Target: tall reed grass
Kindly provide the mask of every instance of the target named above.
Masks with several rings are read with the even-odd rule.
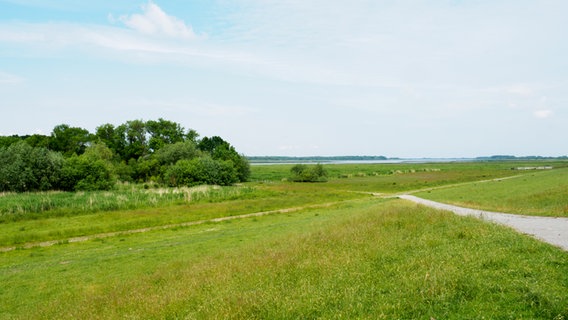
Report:
[[[154,208],[171,205],[208,202],[216,202],[241,198],[247,198],[254,197],[255,190],[251,187],[245,186],[222,187],[216,186],[205,186],[174,188],[145,188],[139,185],[127,185],[120,186],[114,191],[68,192],[8,193],[0,194],[0,223],[33,219],[41,219],[94,213],[98,212],[120,210],[129,210],[143,208]]]

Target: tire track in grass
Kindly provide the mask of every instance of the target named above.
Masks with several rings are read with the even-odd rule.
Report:
[[[207,223],[217,223],[230,220],[241,219],[264,216],[265,215],[280,214],[294,212],[306,209],[317,208],[323,208],[332,206],[340,203],[344,203],[347,201],[338,201],[329,203],[319,204],[297,207],[258,212],[240,215],[222,217],[204,220],[193,221],[180,223],[143,228],[104,233],[81,236],[64,239],[25,243],[8,247],[0,247],[0,252],[7,252],[19,249],[28,249],[38,247],[47,247],[59,244],[83,242],[96,239],[100,239],[118,236],[135,234],[161,230],[171,229],[181,227],[186,227],[200,225]]]

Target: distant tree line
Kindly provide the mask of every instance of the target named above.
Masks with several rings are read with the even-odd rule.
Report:
[[[82,128],[62,124],[55,127],[50,135],[0,136],[0,191],[18,192],[56,190],[72,191],[79,190],[110,190],[118,181],[139,182],[151,182],[171,186],[189,186],[201,184],[229,185],[248,180],[250,173],[248,160],[226,141],[217,136],[200,138],[194,129],[185,130],[180,124],[160,118],[155,121],[132,120],[120,125],[105,124],[98,127],[94,133]]]

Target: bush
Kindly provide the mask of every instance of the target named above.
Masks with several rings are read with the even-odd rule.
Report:
[[[291,168],[291,181],[298,182],[327,182],[327,172],[320,163],[313,166],[309,166],[301,164],[297,164]]]
[[[209,157],[202,157],[189,160],[180,160],[174,165],[169,167],[164,174],[164,179],[167,184],[174,187],[183,186],[192,186],[202,184],[222,185],[224,186],[239,182],[236,169],[231,161],[223,161],[215,160]]]
[[[72,156],[66,159],[62,169],[60,186],[62,190],[71,191],[78,191],[109,190],[113,188],[116,181],[113,166],[111,162],[113,155],[111,150],[103,144],[95,144],[86,149],[85,153],[80,156]]]
[[[191,141],[185,141],[172,144],[165,145],[155,153],[155,155],[161,165],[172,165],[176,163],[180,160],[190,160],[196,158],[200,156],[200,152],[197,148],[195,143]]]
[[[61,186],[62,190],[69,191],[76,191],[109,190],[113,188],[115,184],[115,180],[111,169],[108,164],[103,160],[96,160],[94,161],[82,156],[72,156],[66,160],[62,170]]]
[[[44,191],[57,188],[59,183],[60,175],[63,163],[63,158],[61,154],[56,152],[50,151],[46,148],[42,147],[33,148],[24,142],[19,142],[9,146],[8,148],[0,148],[0,191],[24,192],[31,191]]]

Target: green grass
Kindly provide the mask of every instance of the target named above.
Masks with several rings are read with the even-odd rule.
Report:
[[[260,184],[274,184],[290,176],[291,165],[270,165],[266,166],[252,166],[251,183],[238,187],[198,188],[156,188],[152,185],[121,185],[114,190],[99,192],[56,192],[12,194],[8,193],[0,194],[0,223],[27,220],[32,220],[94,214],[102,212],[141,209],[151,209],[186,204],[218,202],[237,199],[265,198],[266,194],[261,194],[256,186]],[[333,192],[352,191],[393,193],[457,183],[509,176],[517,173],[509,169],[518,166],[543,165],[566,166],[565,162],[544,162],[522,163],[515,162],[463,163],[434,163],[372,164],[324,165],[330,176],[330,182],[318,185],[319,189]]]
[[[326,165],[332,177],[328,183],[293,183],[280,181],[289,171],[286,166],[253,166],[253,182],[229,188],[165,189],[124,186],[110,193],[7,194],[0,196],[0,208],[5,215],[0,225],[0,246],[21,245],[32,241],[62,240],[57,246],[0,252],[0,319],[322,319],[568,319],[568,255],[559,249],[500,226],[415,205],[401,200],[383,199],[365,194],[371,192],[394,193],[444,187],[417,194],[445,202],[465,196],[472,203],[498,203],[499,207],[548,212],[565,204],[568,169],[524,173],[522,177],[482,183],[476,181],[518,175],[511,167],[532,165],[507,162],[477,163],[368,165]],[[117,236],[69,244],[70,237],[180,223],[294,207],[307,207],[320,204],[329,206],[283,213]],[[29,199],[29,208],[52,201],[48,209],[28,209],[13,216],[22,199]],[[122,201],[121,207],[97,205],[110,198]],[[497,198],[488,198],[497,191]]]
[[[561,167],[566,166],[568,162],[504,162],[464,162],[442,163],[410,163],[388,164],[327,164],[323,166],[329,173],[329,181],[319,186],[323,189],[349,190],[365,192],[396,193],[460,183],[506,177],[519,174],[519,171],[510,169],[522,166],[548,166]],[[252,166],[251,181],[278,181],[283,180],[290,176],[290,170],[293,165],[276,165]]]
[[[568,257],[564,252],[502,227],[417,206],[401,201],[362,200],[329,208],[234,221],[102,240],[17,251],[0,254],[0,318],[29,319],[109,319],[136,318],[153,319],[176,318],[199,319],[288,319],[292,318],[435,319],[560,319],[568,317]]]
[[[82,213],[66,216],[53,216],[49,214],[44,217],[32,219],[24,219],[7,223],[0,223],[0,247],[17,246],[25,243],[58,240],[87,235],[123,231],[212,219],[221,217],[232,216],[302,206],[307,206],[367,197],[367,195],[344,191],[328,190],[319,190],[318,185],[310,184],[286,183],[272,184],[268,183],[241,187],[214,189],[210,190],[212,196],[208,199],[204,193],[199,193],[199,200],[187,202],[181,205],[173,204],[155,208],[144,207],[140,209],[107,211]]]
[[[24,220],[53,218],[78,215],[84,215],[107,211],[126,210],[149,208],[157,208],[172,205],[209,202],[219,202],[239,198],[248,198],[258,196],[253,189],[246,187],[219,187],[201,186],[189,188],[144,188],[140,185],[117,185],[116,189],[112,191],[72,192],[62,192],[14,193],[8,193],[0,194],[0,223]]]
[[[433,200],[469,207],[487,210],[529,215],[550,216],[568,216],[568,168],[561,168],[552,170],[536,171],[525,173],[520,177],[498,181],[475,183],[429,191],[416,194],[418,196]]]

